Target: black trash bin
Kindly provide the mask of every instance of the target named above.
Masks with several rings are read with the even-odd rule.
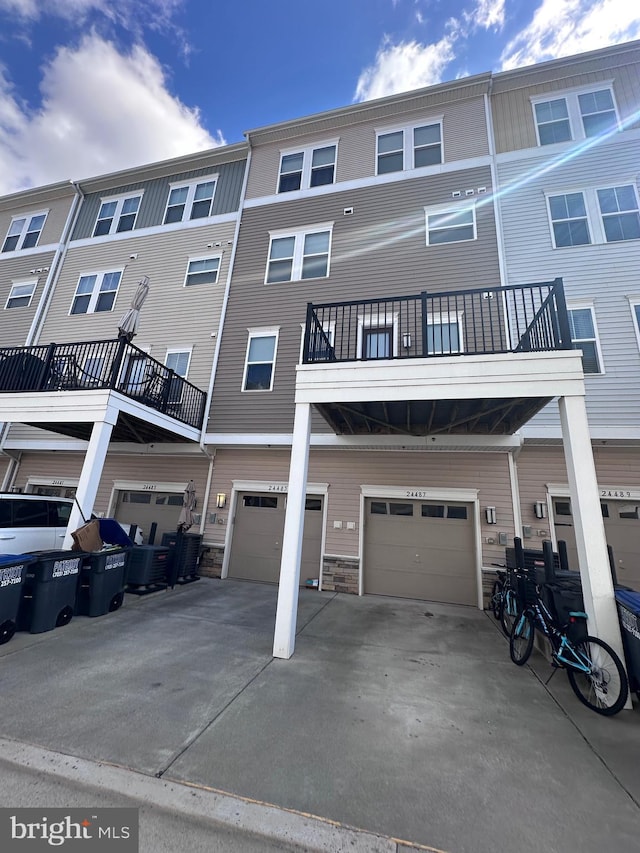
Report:
[[[126,581],[126,573],[129,554],[131,549],[126,547],[118,547],[90,553],[85,558],[81,569],[77,592],[77,612],[82,615],[97,617],[117,610],[123,604]]]
[[[75,612],[76,594],[80,571],[87,552],[54,550],[34,552],[32,556],[36,559],[27,569],[18,615],[18,629],[38,633],[44,632],[68,624]]]
[[[640,592],[626,589],[616,589],[615,594],[618,608],[621,630],[630,686],[640,697]]]
[[[16,630],[19,609],[23,587],[27,570],[35,558],[31,555],[0,555],[0,645],[9,641],[13,636]]]
[[[133,546],[130,552],[127,571],[127,592],[139,595],[143,595],[167,588],[167,580],[170,563],[170,549],[165,546],[147,545]]]

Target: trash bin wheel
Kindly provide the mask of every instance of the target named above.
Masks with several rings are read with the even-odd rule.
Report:
[[[73,616],[73,608],[69,606],[66,606],[59,612],[56,621],[56,627],[61,627],[67,625],[71,620]]]
[[[0,645],[7,643],[14,636],[16,629],[16,623],[11,620],[7,620],[0,625]]]
[[[124,598],[124,594],[122,591],[114,595],[111,600],[108,608],[109,612],[113,612],[117,610],[122,606]]]

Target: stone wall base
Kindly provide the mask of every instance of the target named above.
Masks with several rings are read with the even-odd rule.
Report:
[[[200,560],[198,572],[200,576],[204,577],[221,578],[222,565],[224,554],[224,548],[220,546],[208,545],[205,544],[205,550]]]
[[[323,591],[331,591],[358,594],[359,590],[358,578],[359,574],[359,561],[355,558],[324,556],[323,565],[322,587]]]

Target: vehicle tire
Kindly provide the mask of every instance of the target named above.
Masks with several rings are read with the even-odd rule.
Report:
[[[500,620],[503,600],[503,594],[504,585],[502,581],[496,580],[493,584],[490,601],[493,614],[496,620]]]
[[[124,592],[119,592],[113,596],[109,604],[108,608],[109,612],[114,612],[118,610],[122,606],[124,598]]]
[[[16,629],[16,624],[13,620],[8,620],[0,624],[0,645],[7,643],[14,636]]]
[[[500,613],[500,621],[504,634],[508,637],[512,636],[511,635],[515,619],[518,614],[517,598],[514,590],[509,588],[505,592],[502,599],[502,607]]]
[[[628,684],[624,668],[619,658],[612,648],[600,639],[588,636],[585,641],[574,645],[591,662],[592,668],[590,675],[567,667],[568,679],[575,694],[582,703],[597,713],[607,716],[615,715],[624,707],[628,694]]]
[[[535,632],[535,625],[532,615],[527,611],[525,611],[515,619],[510,639],[510,655],[511,659],[516,665],[521,666],[525,664],[531,655],[533,647]]]
[[[61,627],[67,625],[71,620],[73,616],[73,610],[70,606],[66,606],[59,612],[56,621],[56,627]]]

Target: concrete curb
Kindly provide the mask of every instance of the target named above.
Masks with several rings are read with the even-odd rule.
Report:
[[[77,784],[92,787],[179,814],[207,820],[226,827],[308,850],[331,853],[396,853],[399,844],[404,849],[416,849],[442,853],[434,848],[382,836],[342,825],[324,818],[279,808],[269,804],[240,797],[217,790],[164,778],[158,779],[124,767],[70,756],[32,745],[0,738],[0,760]]]

